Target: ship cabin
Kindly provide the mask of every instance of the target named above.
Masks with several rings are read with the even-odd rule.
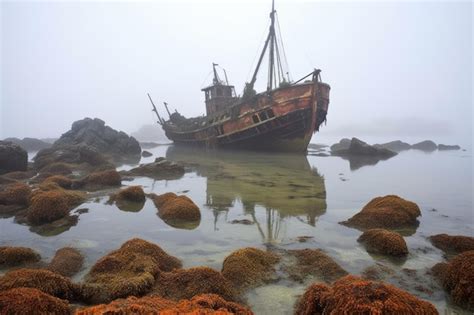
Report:
[[[235,89],[233,85],[229,85],[227,81],[227,75],[225,82],[221,80],[217,74],[215,67],[217,66],[217,64],[213,64],[214,75],[213,84],[201,90],[205,93],[206,115],[208,116],[222,111],[226,109],[236,102],[238,99],[235,94]]]

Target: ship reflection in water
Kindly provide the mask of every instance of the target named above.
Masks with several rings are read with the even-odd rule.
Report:
[[[180,162],[199,175],[207,179],[206,196],[206,205],[214,212],[214,227],[218,228],[217,223],[220,216],[226,216],[237,200],[242,203],[246,220],[237,223],[254,224],[265,242],[271,242],[278,239],[282,224],[286,217],[295,217],[299,220],[314,227],[318,217],[326,212],[326,191],[323,177],[318,172],[316,168],[311,168],[306,156],[289,154],[250,153],[243,151],[205,150],[197,148],[174,146],[170,146],[165,154],[167,159]],[[265,222],[257,220],[256,205],[265,208]]]

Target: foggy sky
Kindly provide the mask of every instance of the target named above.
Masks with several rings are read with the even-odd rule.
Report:
[[[85,117],[98,117],[114,128],[130,132],[155,121],[146,94],[150,93],[158,105],[165,101],[186,116],[202,115],[205,111],[203,94],[200,89],[211,82],[210,72],[212,61],[226,68],[230,81],[241,95],[245,82],[251,79],[253,63],[262,46],[269,24],[270,0],[256,1],[220,1],[114,2],[1,2],[1,70],[0,137],[57,137],[69,129],[72,122]],[[315,138],[347,136],[424,139],[468,145],[472,142],[472,22],[473,8],[471,2],[373,2],[287,1],[277,0],[276,5],[292,79],[298,79],[316,68],[322,69],[322,79],[332,86],[327,124]],[[255,86],[262,92],[266,84],[265,67]]]

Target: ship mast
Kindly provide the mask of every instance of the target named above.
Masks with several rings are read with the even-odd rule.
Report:
[[[269,46],[269,65],[268,72],[267,91],[272,90],[278,84],[275,72],[275,53],[278,64],[277,68],[279,75],[279,80],[279,82],[282,76],[285,81],[284,75],[280,75],[283,74],[283,71],[279,54],[278,44],[276,39],[275,24],[275,14],[276,12],[274,4],[274,0],[272,0],[272,10],[270,14],[271,23],[269,28],[269,32],[267,37],[262,51],[259,57],[257,65],[252,77],[251,81],[246,85],[246,89],[253,90],[254,85],[256,81],[259,70],[267,49]],[[275,82],[275,86],[273,85]]]

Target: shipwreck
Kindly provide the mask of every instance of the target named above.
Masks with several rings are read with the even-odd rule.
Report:
[[[216,69],[217,64],[213,64],[213,79],[212,84],[202,90],[205,96],[206,115],[193,118],[185,118],[176,110],[171,114],[166,102],[164,103],[169,117],[168,121],[160,116],[150,96],[149,97],[160,124],[165,132],[166,136],[176,144],[194,145],[215,148],[222,148],[305,152],[313,134],[318,131],[322,123],[326,121],[329,102],[330,86],[321,80],[321,70],[317,69],[300,79],[292,82],[288,72],[284,72],[284,66],[286,59],[279,29],[275,26],[276,14],[274,3],[272,3],[269,31],[250,82],[246,83],[242,96],[237,96],[233,85],[229,84],[225,71],[225,81],[220,78]],[[268,55],[268,78],[266,91],[258,93],[254,90],[254,85],[265,55]]]

